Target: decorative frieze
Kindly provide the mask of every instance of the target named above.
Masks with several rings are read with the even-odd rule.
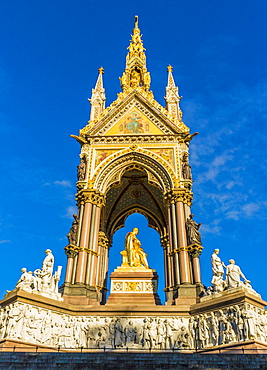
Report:
[[[112,280],[111,285],[111,293],[124,293],[128,292],[135,293],[146,293],[157,292],[157,281],[155,280],[151,281],[143,280],[129,280],[129,278],[127,282],[127,280],[122,280],[120,281],[116,280]]]
[[[231,305],[224,308],[192,316],[160,315],[147,316],[143,315],[93,315],[69,315],[50,309],[41,308],[35,305],[20,302],[16,302],[3,307],[0,312],[0,338],[8,340],[23,341],[32,345],[58,347],[63,349],[80,348],[121,348],[144,349],[178,349],[197,350],[222,345],[240,343],[250,340],[257,340],[267,344],[267,316],[264,309],[260,309],[253,305],[245,303],[236,305]]]
[[[120,144],[143,143],[178,143],[181,137],[181,134],[177,135],[169,134],[171,135],[145,135],[141,134],[143,135],[127,135],[101,136],[95,135],[97,136],[92,136],[86,135],[88,141],[89,139],[91,143],[96,144],[102,145],[111,144]]]

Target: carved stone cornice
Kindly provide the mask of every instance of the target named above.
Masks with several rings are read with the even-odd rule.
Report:
[[[67,245],[64,249],[66,254],[68,258],[75,258],[77,256],[79,249],[76,245],[71,244]]]
[[[189,246],[188,247],[188,251],[192,258],[199,258],[200,254],[201,255],[203,248],[203,246],[198,244],[193,244]]]
[[[173,189],[166,193],[165,192],[164,199],[165,201],[168,205],[178,203],[176,202],[181,202],[190,206],[192,205],[193,194],[192,191],[187,188],[173,188]]]
[[[176,143],[180,142],[181,134],[176,135],[176,134],[170,135],[172,134],[168,135],[119,135],[113,136],[91,135],[86,135],[87,140],[91,142],[91,144],[121,144],[142,143],[140,144],[147,143]]]
[[[76,195],[76,199],[79,205],[85,204],[86,203],[90,203],[94,204],[100,208],[105,205],[106,199],[105,200],[105,195],[99,191],[94,189],[81,189]]]

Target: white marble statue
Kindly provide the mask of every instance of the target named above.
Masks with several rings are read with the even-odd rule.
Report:
[[[241,276],[243,278],[245,282],[250,283],[250,281],[246,279],[239,266],[235,265],[235,261],[232,259],[229,260],[230,264],[226,266],[226,283],[227,289],[234,288],[235,288],[243,284],[240,279]]]
[[[29,292],[33,292],[32,291],[34,287],[34,278],[31,271],[27,272],[27,270],[26,268],[22,268],[21,270],[22,274],[15,287]]]
[[[224,271],[225,264],[223,263],[218,255],[220,250],[219,249],[215,249],[213,253],[211,258],[212,268],[212,272],[213,274],[211,283],[215,292],[219,292],[223,290],[224,288],[224,283],[223,279]]]
[[[25,267],[21,269],[22,274],[16,285],[16,289],[20,289],[28,292],[42,295],[46,297],[62,301],[63,300],[60,293],[58,291],[58,285],[60,278],[61,274],[62,266],[59,265],[53,276],[54,258],[51,249],[45,249],[46,256],[43,261],[42,265],[42,269],[36,269],[33,276],[31,271],[27,272],[27,270]]]

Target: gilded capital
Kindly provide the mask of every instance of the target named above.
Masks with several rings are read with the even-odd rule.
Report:
[[[191,190],[187,188],[173,188],[172,190],[166,193],[165,192],[164,198],[165,202],[170,205],[170,204],[174,204],[178,202],[181,202],[190,206],[192,205],[193,194]]]
[[[105,233],[103,231],[99,231],[98,240],[98,244],[100,247],[108,249],[110,245],[109,243],[109,239],[107,238]]]
[[[192,258],[199,258],[200,254],[201,255],[203,248],[203,246],[198,244],[193,244],[189,246],[188,247],[188,251]]]
[[[167,249],[169,246],[169,239],[168,235],[164,235],[160,238],[161,244],[161,246],[164,248],[162,249]]]
[[[182,246],[178,247],[179,248],[173,250],[168,253],[169,256],[173,256],[175,254],[180,252],[187,251],[188,253],[189,249],[187,246]]]
[[[86,203],[90,203],[94,204],[100,208],[105,205],[105,200],[106,202],[105,195],[100,192],[100,191],[93,189],[87,190],[89,189],[81,189],[76,195],[76,199],[79,205],[85,204]]]
[[[77,256],[79,249],[77,246],[70,244],[64,248],[66,254],[68,258],[75,258]]]

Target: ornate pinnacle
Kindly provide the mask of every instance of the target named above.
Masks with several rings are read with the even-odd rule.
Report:
[[[172,118],[181,122],[182,122],[182,113],[180,109],[179,104],[181,97],[180,97],[178,92],[178,88],[175,84],[175,83],[172,72],[174,68],[170,65],[169,64],[167,68],[168,74],[168,79],[167,83],[165,100],[166,102],[166,108],[169,112]]]
[[[146,57],[144,52],[145,50],[138,25],[138,16],[135,16],[135,19],[133,32],[129,47],[128,48],[128,53],[126,57],[126,67],[124,73],[120,79],[123,92],[130,88],[136,89],[147,92],[150,87],[150,75],[146,68]]]
[[[92,89],[92,94],[91,99],[87,99],[91,102],[91,107],[90,120],[94,120],[103,111],[105,107],[105,102],[106,98],[105,94],[105,90],[103,86],[103,78],[102,76],[104,72],[104,68],[100,67],[98,70],[99,74],[97,79],[96,84],[94,89]]]

